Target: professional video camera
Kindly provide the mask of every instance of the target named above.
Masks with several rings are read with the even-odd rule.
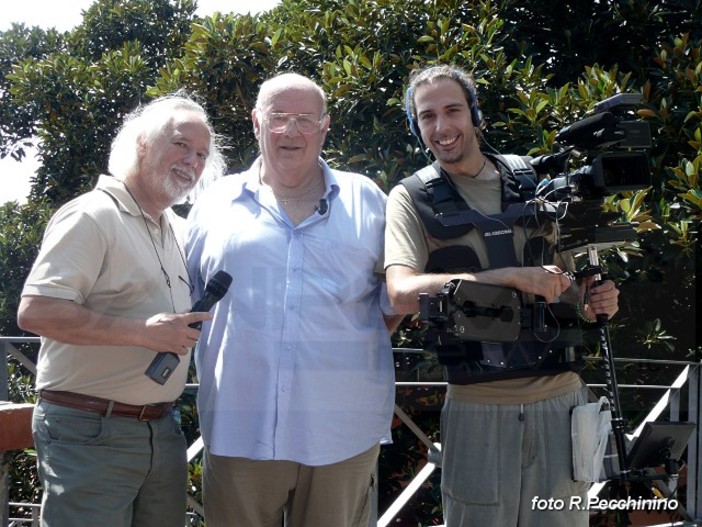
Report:
[[[559,250],[577,249],[593,245],[602,248],[633,241],[636,237],[635,227],[631,224],[618,222],[618,214],[614,212],[605,212],[602,206],[603,197],[621,192],[642,190],[648,187],[651,181],[647,151],[651,146],[651,136],[648,124],[636,118],[633,109],[642,102],[641,94],[619,94],[596,104],[590,116],[563,128],[556,134],[556,141],[564,151],[531,159],[531,165],[540,179],[534,194],[536,201],[549,204],[542,207],[542,211],[549,211],[552,219],[558,219],[561,227],[558,245]],[[584,156],[585,164],[568,173],[569,162],[572,158]]]
[[[652,146],[649,124],[637,119],[632,110],[642,102],[641,94],[617,94],[596,104],[590,116],[563,128],[556,134],[556,142],[566,148],[560,153],[538,157],[530,161],[537,174],[547,174],[551,177],[537,189],[537,195],[549,201],[580,200],[598,199],[618,192],[641,190],[650,185],[650,175],[647,151]],[[567,174],[568,161],[574,155],[585,153],[586,165]]]

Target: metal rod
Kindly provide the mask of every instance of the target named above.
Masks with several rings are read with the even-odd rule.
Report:
[[[601,348],[605,360],[604,364],[607,389],[612,413],[612,431],[614,435],[621,478],[626,480],[630,472],[626,458],[625,422],[623,416],[619,397],[619,393],[608,325],[608,316],[604,314],[597,314],[597,321]],[[596,245],[589,245],[587,249],[589,263],[592,269],[601,269]],[[600,272],[594,274],[597,285],[602,282],[602,276]]]

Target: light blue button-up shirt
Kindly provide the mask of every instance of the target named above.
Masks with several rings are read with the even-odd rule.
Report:
[[[278,205],[272,193],[259,183],[260,158],[247,172],[231,175],[216,181],[200,196],[189,215],[186,247],[189,270],[196,286],[195,300],[199,299],[208,279],[221,269],[234,277],[229,291],[213,310],[213,321],[204,323],[195,358],[200,385],[198,403],[201,432],[211,454],[269,460],[290,460],[314,466],[343,461],[389,439],[394,395],[394,374],[391,344],[382,313],[391,313],[385,287],[372,272],[382,255],[385,196],[373,182],[361,175],[332,170],[320,159],[325,176],[328,211],[314,214],[295,227]]]

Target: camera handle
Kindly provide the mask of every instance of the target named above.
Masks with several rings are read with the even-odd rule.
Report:
[[[627,480],[631,472],[627,462],[625,431],[625,423],[619,397],[619,393],[608,323],[608,316],[604,314],[598,314],[596,323],[599,330],[599,337],[600,345],[604,355],[604,363],[607,389],[612,413],[611,425],[616,447],[621,479]],[[597,247],[596,245],[588,245],[587,252],[590,269],[595,271],[596,284],[602,283],[602,276]]]

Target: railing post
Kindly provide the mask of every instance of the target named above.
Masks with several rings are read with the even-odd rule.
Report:
[[[9,489],[7,485],[8,477],[7,471],[8,473],[7,465],[5,461],[5,453],[0,451],[0,503],[1,507],[0,514],[0,527],[8,527],[9,523]]]
[[[689,515],[696,520],[702,519],[702,483],[700,479],[702,475],[700,468],[700,454],[702,450],[702,438],[700,432],[700,425],[702,421],[702,405],[700,404],[702,380],[702,360],[696,365],[692,366],[688,382],[688,404],[689,420],[697,423],[696,429],[693,433],[688,444],[687,479],[687,510]]]
[[[9,493],[7,471],[8,471],[5,459],[5,453],[0,450],[0,527],[7,527],[9,524]],[[4,401],[8,400],[9,395],[7,363],[7,354],[6,343],[0,340],[0,401]]]
[[[7,344],[4,340],[0,339],[0,400],[8,400],[9,396],[9,390],[8,361]]]
[[[680,421],[680,410],[681,394],[681,390],[677,389],[672,391],[671,392],[669,403],[669,409],[670,421],[675,422]]]

